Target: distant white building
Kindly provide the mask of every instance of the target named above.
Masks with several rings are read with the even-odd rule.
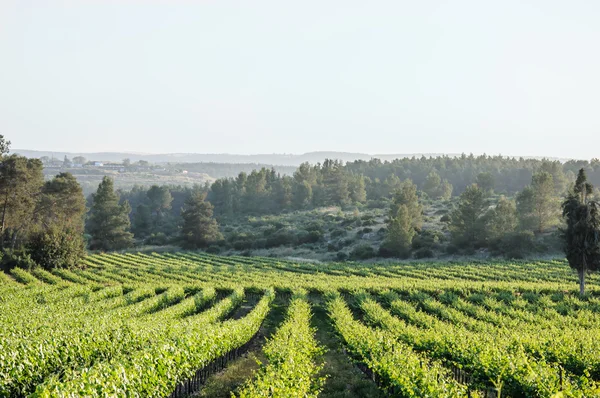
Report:
[[[103,167],[104,165],[104,163],[102,162],[93,162],[93,165],[97,167]]]

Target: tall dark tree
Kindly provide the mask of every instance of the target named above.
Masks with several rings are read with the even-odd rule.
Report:
[[[37,205],[35,217],[38,223],[36,229],[31,235],[26,246],[31,257],[36,263],[45,268],[75,267],[85,255],[85,242],[83,238],[85,208],[85,199],[81,187],[73,175],[69,173],[60,173],[51,180],[47,181],[42,188],[41,197]]]
[[[183,247],[190,249],[204,248],[223,238],[219,231],[217,222],[213,217],[213,207],[209,202],[205,201],[205,195],[199,192],[195,192],[187,199],[181,213],[183,221],[182,231],[181,231]]]
[[[562,204],[562,210],[567,226],[563,231],[564,249],[570,266],[578,272],[581,296],[585,293],[585,277],[588,272],[600,270],[600,204],[592,199],[593,187],[588,181],[584,169],[580,169],[574,186]]]
[[[480,242],[485,239],[485,215],[488,208],[485,192],[474,183],[466,189],[460,196],[460,200],[457,207],[451,214],[450,230],[455,241],[462,245],[472,245]]]
[[[157,229],[163,221],[166,212],[171,209],[171,205],[173,198],[168,187],[166,186],[161,186],[153,185],[147,192],[147,196],[149,200],[149,206],[154,218],[154,224]]]
[[[90,249],[97,250],[117,250],[126,248],[132,246],[133,242],[133,235],[130,231],[130,225],[129,214],[131,210],[128,201],[119,205],[119,196],[115,193],[113,180],[108,177],[104,177],[98,188],[97,192],[92,196],[92,204],[89,215],[87,225],[87,231],[91,236],[90,245]]]
[[[16,155],[0,156],[0,248],[15,248],[20,239],[25,237],[27,230],[34,225],[33,221],[37,202],[40,197],[40,193],[43,182],[43,165],[39,159],[29,159]]]
[[[410,224],[416,231],[420,231],[423,223],[423,207],[418,198],[416,185],[410,180],[406,180],[402,184],[399,189],[394,192],[391,206],[390,207],[390,217],[393,218],[397,215],[400,207],[404,205],[408,216],[410,220]]]

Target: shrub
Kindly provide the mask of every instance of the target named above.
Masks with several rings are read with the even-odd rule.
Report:
[[[415,259],[430,258],[434,257],[434,251],[429,248],[424,247],[417,250],[412,254]]]
[[[339,237],[346,236],[347,235],[347,231],[342,229],[336,229],[332,231],[330,235],[332,239],[333,238],[337,238]]]
[[[144,243],[147,245],[153,245],[162,246],[167,244],[169,240],[165,233],[161,232],[159,232],[155,234],[154,233],[149,236],[149,237],[145,239]]]
[[[215,245],[210,245],[206,250],[207,253],[214,254],[218,254],[221,252],[221,248],[219,246]]]
[[[85,255],[85,243],[81,234],[73,231],[50,228],[49,230],[33,233],[27,244],[27,248],[32,260],[43,268],[47,269],[60,268],[70,268],[76,266]]]
[[[372,258],[376,256],[376,253],[374,249],[370,245],[366,244],[361,244],[353,249],[350,254],[351,259],[363,259],[361,260]]]
[[[341,251],[337,253],[336,257],[338,261],[345,261],[347,260],[349,256],[344,252]]]
[[[3,252],[0,252],[0,268],[5,271],[8,271],[14,268],[21,268],[25,269],[30,270],[38,265],[34,262],[29,254],[22,251],[8,249]]]
[[[491,242],[490,243],[490,248],[493,254],[498,255],[502,255],[507,258],[518,259],[522,258],[526,255],[536,250],[536,246],[534,238],[534,234],[530,231],[526,231],[522,232],[518,232],[507,234]]]

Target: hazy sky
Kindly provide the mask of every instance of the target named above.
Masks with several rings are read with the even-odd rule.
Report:
[[[600,157],[600,2],[596,0],[409,1],[163,0],[0,0],[0,132],[13,141],[13,147],[39,150],[234,153],[301,153],[318,149],[374,153],[465,152],[496,154],[561,156],[583,158]]]

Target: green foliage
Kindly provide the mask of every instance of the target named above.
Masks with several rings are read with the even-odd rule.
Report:
[[[219,231],[217,222],[213,217],[213,207],[209,202],[205,201],[203,193],[196,193],[189,197],[181,213],[183,221],[181,233],[184,248],[192,248],[194,249],[207,247],[223,238]]]
[[[349,258],[354,259],[363,260],[372,258],[376,256],[376,252],[371,245],[367,244],[361,244],[357,246],[350,252]]]
[[[516,229],[518,224],[516,205],[514,201],[510,200],[503,196],[501,196],[495,207],[488,212],[487,216],[487,229],[490,239],[496,239],[501,238],[505,235],[513,233]]]
[[[466,389],[451,379],[441,365],[436,363],[429,363],[413,351],[410,347],[398,341],[396,336],[391,333],[367,327],[353,319],[352,313],[340,297],[335,297],[328,302],[329,312],[337,331],[342,337],[349,350],[378,375],[383,388],[395,392],[391,395],[406,397],[454,397],[467,396]]]
[[[563,232],[565,254],[571,267],[578,271],[580,282],[580,294],[583,295],[585,291],[585,273],[600,270],[600,203],[592,200],[593,186],[588,182],[584,169],[581,169],[572,190],[562,204],[563,216],[566,220],[567,225]]]
[[[419,201],[417,193],[417,187],[412,181],[406,180],[398,190],[393,195],[393,200],[390,209],[390,218],[396,217],[401,206],[405,206],[406,208],[407,215],[410,221],[410,225],[417,231],[421,229],[423,221],[423,208]]]
[[[36,209],[36,219],[40,221],[43,228],[51,228],[68,229],[71,234],[75,234],[82,235],[84,228],[84,220],[86,209],[85,199],[81,187],[73,175],[69,173],[61,173],[45,183],[42,189],[40,200]]]
[[[310,327],[311,309],[305,297],[300,296],[292,299],[290,303],[286,320],[271,339],[266,344],[263,350],[268,360],[268,364],[261,369],[253,380],[248,381],[243,389],[236,396],[243,398],[276,397],[296,397],[300,398],[317,397],[324,381],[317,376],[323,366],[316,363],[317,359],[322,355],[323,349],[319,347],[314,337],[315,330]]]
[[[0,179],[0,249],[8,248],[15,249],[21,246],[26,240],[28,232],[35,227],[35,211],[40,192],[43,184],[42,163],[37,159],[29,159],[17,155],[1,156]]]
[[[476,180],[476,184],[483,190],[486,195],[491,195],[493,192],[495,184],[495,180],[493,175],[489,172],[483,172],[478,174]]]
[[[0,269],[7,271],[11,270],[14,268],[20,268],[29,270],[37,266],[29,254],[23,249],[17,249],[15,250],[7,249],[0,253]]]
[[[387,232],[385,240],[382,246],[389,253],[396,256],[405,257],[409,254],[413,239],[416,234],[408,207],[403,204],[397,207],[395,215],[391,218],[389,220],[387,224]]]
[[[486,237],[486,220],[484,216],[488,208],[485,192],[475,184],[469,187],[461,194],[458,206],[451,214],[451,221],[449,227],[454,241],[460,246],[471,247],[485,241]]]
[[[104,177],[96,192],[92,197],[92,204],[88,218],[86,229],[87,233],[91,235],[89,246],[91,250],[117,250],[130,247],[133,243],[133,235],[130,231],[130,221],[128,215],[131,211],[128,201],[119,205],[119,198],[114,189],[113,180],[108,177]]]
[[[27,249],[32,259],[44,269],[65,268],[69,268],[77,266],[81,260],[86,256],[85,245],[82,234],[69,229],[60,229],[55,226],[50,228],[36,232],[31,236],[27,244]]]

